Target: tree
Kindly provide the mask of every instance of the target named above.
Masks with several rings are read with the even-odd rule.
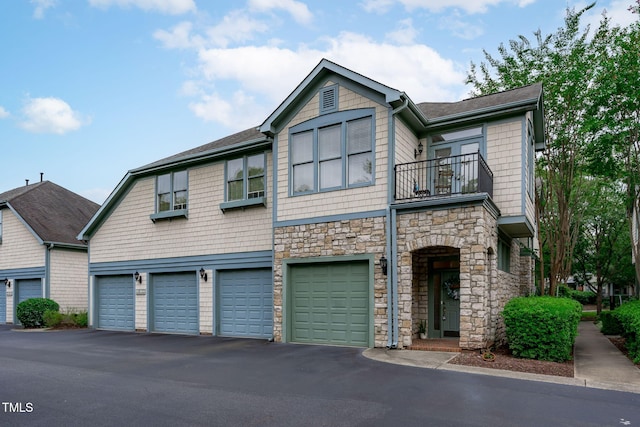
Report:
[[[584,164],[584,148],[589,142],[590,136],[583,125],[592,90],[591,83],[598,64],[590,48],[589,29],[580,30],[580,17],[595,5],[594,3],[578,11],[568,8],[564,27],[558,29],[556,33],[543,36],[540,30],[534,33],[536,40],[534,45],[524,36],[520,35],[517,40],[510,40],[508,50],[502,43],[498,49],[500,58],[494,57],[484,50],[486,62],[482,62],[479,69],[472,63],[466,82],[472,85],[475,94],[485,94],[540,82],[543,84],[547,147],[538,161],[537,172],[542,181],[536,192],[536,206],[539,223],[539,242],[546,242],[549,256],[549,271],[550,293],[555,294],[556,283],[565,281],[570,274],[574,248],[577,240],[584,205],[578,202],[582,197],[581,190],[582,168]]]
[[[636,283],[640,283],[640,241],[633,238],[633,215],[640,213],[640,92],[640,58],[638,47],[640,43],[640,21],[637,20],[626,28],[614,27],[600,30],[605,34],[594,47],[601,60],[593,83],[594,95],[589,106],[589,119],[585,127],[596,135],[587,148],[590,173],[622,180],[626,192],[625,201],[627,223],[635,266]],[[633,13],[640,14],[640,0],[628,9]],[[640,292],[636,286],[636,297]]]
[[[611,283],[620,269],[620,243],[624,241],[626,249],[630,254],[630,244],[624,232],[626,228],[624,198],[624,192],[619,184],[600,177],[588,177],[584,182],[584,215],[574,253],[575,260],[573,273],[575,277],[586,279],[590,283],[589,277],[595,276],[595,291],[597,295],[597,313],[600,314],[602,307],[602,296],[603,286],[607,283]],[[623,257],[624,261],[629,261],[629,256]]]

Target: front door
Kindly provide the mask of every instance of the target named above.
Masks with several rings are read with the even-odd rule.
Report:
[[[435,271],[430,275],[429,286],[429,325],[428,338],[459,337],[460,327],[460,297],[459,270],[442,270]]]

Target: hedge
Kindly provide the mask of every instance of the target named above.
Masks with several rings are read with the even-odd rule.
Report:
[[[549,296],[516,297],[507,303],[502,313],[505,323],[508,346],[515,357],[562,362],[570,359],[582,311],[581,303],[569,298],[558,298]]]
[[[620,322],[615,315],[613,311],[602,311],[599,316],[599,320],[600,320],[602,324],[601,328],[601,332],[606,335],[621,335],[623,332],[622,326]]]
[[[622,336],[625,337],[625,345],[634,363],[640,363],[640,300],[637,300],[625,303],[613,311],[613,314],[619,322],[622,329]]]
[[[43,317],[46,310],[59,311],[59,304],[49,298],[31,298],[19,303],[16,308],[16,315],[21,324],[26,328],[40,328],[45,325]]]

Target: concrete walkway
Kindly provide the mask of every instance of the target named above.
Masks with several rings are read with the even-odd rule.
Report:
[[[636,368],[634,364],[612,344],[608,338],[600,332],[597,326],[591,322],[580,322],[578,329],[578,336],[574,345],[574,375],[576,379],[584,380],[585,386],[590,387],[635,392],[640,394],[640,369]]]
[[[519,379],[612,390],[636,393],[640,394],[640,370],[610,342],[606,336],[602,335],[595,324],[586,321],[579,324],[578,333],[574,347],[574,378],[561,377],[517,372],[487,368],[448,364],[455,357],[457,353],[407,350],[392,350],[376,348],[364,350],[364,356],[378,361],[416,367],[447,370]]]

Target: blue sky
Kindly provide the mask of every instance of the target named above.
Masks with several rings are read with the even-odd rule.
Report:
[[[407,93],[415,102],[461,100],[470,92],[463,82],[471,61],[481,62],[483,48],[495,54],[498,46],[521,34],[532,37],[537,28],[548,34],[562,25],[566,7],[582,7],[586,2],[555,0],[232,0],[13,0],[0,2],[0,192],[24,185],[26,179],[36,183],[44,171],[45,178],[101,204],[128,170],[260,124],[323,57]],[[608,0],[599,2],[587,20],[596,24],[603,9],[621,26],[630,23],[634,16],[626,10],[632,0]]]

